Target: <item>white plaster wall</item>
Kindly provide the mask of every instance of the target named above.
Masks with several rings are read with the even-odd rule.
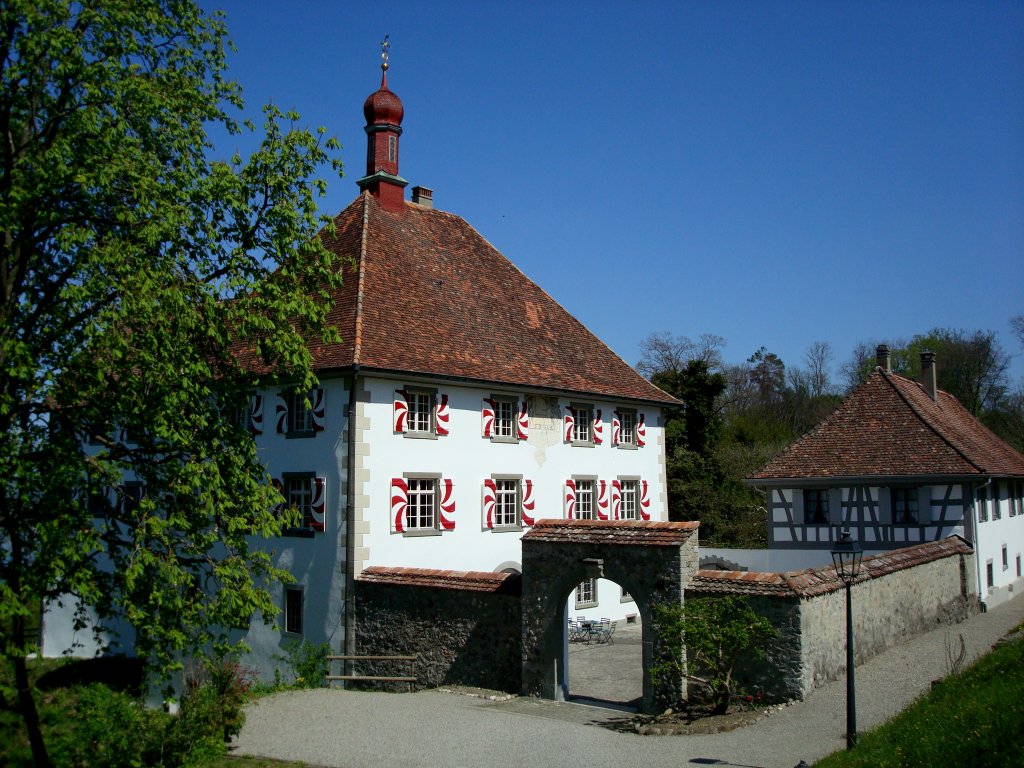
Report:
[[[394,390],[423,383],[372,377],[364,385],[371,398],[362,410],[368,417],[365,483],[360,491],[370,500],[366,509],[360,509],[368,565],[491,571],[521,567],[521,538],[524,532],[487,530],[482,515],[482,481],[496,474],[519,475],[534,482],[535,518],[563,518],[564,482],[575,475],[609,481],[621,477],[636,477],[649,482],[650,513],[653,520],[664,520],[663,440],[660,411],[654,407],[637,409],[645,415],[647,442],[644,448],[626,449],[611,447],[611,416],[616,407],[636,407],[621,401],[575,398],[571,401],[591,403],[603,412],[604,440],[601,446],[579,447],[563,444],[563,415],[570,399],[531,395],[529,439],[515,443],[501,443],[482,437],[481,409],[484,398],[497,394],[522,398],[529,394],[519,389],[504,390],[437,383],[438,394],[447,394],[450,411],[450,434],[433,439],[409,437],[393,431]],[[437,473],[453,482],[456,529],[435,535],[405,535],[391,532],[391,479],[407,472]],[[620,603],[618,586],[610,582],[598,586],[600,606],[585,613],[617,618],[636,611],[632,603]],[[577,614],[570,597],[569,613]]]
[[[998,501],[1000,518],[994,519],[992,500],[988,501],[988,521],[976,523],[975,545],[979,594],[988,607],[993,607],[1011,598],[1024,588],[1024,581],[1017,571],[1017,556],[1021,558],[1024,568],[1024,515],[1010,515],[1011,503],[1006,495],[1007,489],[1004,482],[1000,489],[1000,497]],[[993,585],[990,589],[987,585],[986,563],[992,561]],[[1004,545],[1007,553],[1007,569],[1002,567],[1002,554]]]

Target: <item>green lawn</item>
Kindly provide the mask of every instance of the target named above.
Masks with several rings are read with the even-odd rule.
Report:
[[[1024,639],[1018,638],[999,646],[963,672],[945,679],[909,708],[875,730],[862,734],[854,750],[835,754],[815,764],[823,768],[915,768],[919,766],[985,766],[990,768],[1024,766]]]

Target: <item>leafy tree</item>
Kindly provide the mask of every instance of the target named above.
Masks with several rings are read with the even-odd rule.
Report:
[[[723,595],[687,598],[684,605],[657,605],[653,607],[654,621],[663,645],[663,656],[650,670],[655,683],[663,676],[682,676],[702,687],[710,700],[715,714],[725,714],[734,696],[739,693],[734,675],[737,664],[741,659],[761,659],[764,655],[762,644],[778,635],[777,631],[768,619],[757,614],[746,596]]]
[[[267,107],[260,146],[250,157],[215,162],[208,131],[255,132],[229,114],[242,105],[239,87],[225,77],[225,27],[185,0],[3,0],[0,29],[0,361],[0,614],[2,654],[14,664],[17,697],[38,766],[49,764],[25,663],[35,644],[27,629],[33,605],[67,596],[93,607],[101,618],[123,616],[134,626],[137,651],[165,676],[184,652],[226,642],[221,628],[277,612],[263,585],[286,576],[248,537],[277,535],[284,522],[269,511],[277,501],[251,440],[234,415],[260,370],[304,390],[313,384],[306,339],[332,337],[322,329],[339,270],[319,238],[315,200],[324,183],[308,181],[326,163],[340,172],[333,140],[294,127],[295,116]],[[143,485],[125,486],[126,475]]]

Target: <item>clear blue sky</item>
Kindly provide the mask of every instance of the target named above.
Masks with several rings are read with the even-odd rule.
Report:
[[[332,184],[323,208],[334,213],[352,201],[365,166],[362,102],[379,85],[379,40],[391,35],[389,84],[405,104],[399,173],[413,184],[433,188],[436,207],[459,214],[631,364],[638,360],[640,340],[653,331],[726,337],[725,360],[739,363],[763,344],[790,365],[802,366],[806,347],[818,340],[832,343],[837,367],[858,342],[905,338],[937,326],[995,331],[1013,359],[1013,379],[1024,377],[1024,354],[1007,323],[1024,308],[1024,2],[592,2],[588,3],[201,1],[205,9],[225,9],[236,46],[229,73],[242,84],[253,114],[266,101],[298,110],[309,127],[323,125],[342,142],[347,178]]]

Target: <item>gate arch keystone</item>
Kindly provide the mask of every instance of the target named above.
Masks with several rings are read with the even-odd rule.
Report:
[[[597,573],[620,584],[633,597],[642,619],[643,661],[643,712],[651,713],[686,696],[684,679],[661,681],[656,691],[648,675],[652,665],[665,651],[652,623],[652,606],[659,604],[682,604],[685,588],[698,569],[698,522],[567,520],[541,519],[522,537],[522,694],[563,701],[567,691],[566,600],[577,584]]]

